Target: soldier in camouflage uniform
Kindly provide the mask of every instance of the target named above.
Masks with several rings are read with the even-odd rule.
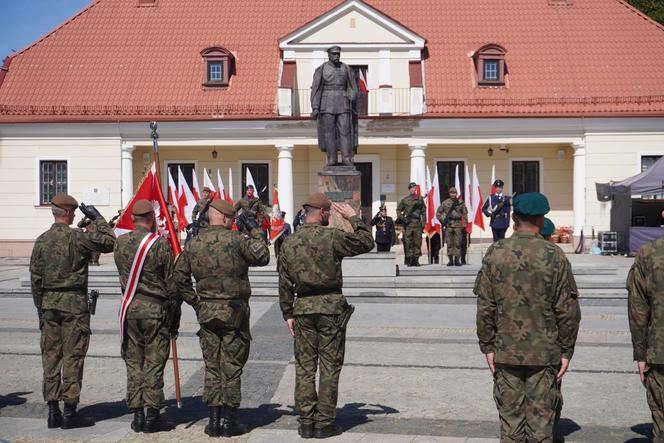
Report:
[[[449,188],[449,198],[443,201],[441,205],[436,212],[436,216],[445,232],[445,242],[447,246],[447,253],[449,261],[447,266],[462,266],[461,255],[461,250],[464,236],[466,235],[465,231],[465,227],[468,222],[468,217],[466,205],[462,201],[458,199],[458,193],[455,187]]]
[[[196,204],[192,212],[192,220],[196,221],[197,219],[199,222],[199,229],[203,229],[207,227],[209,223],[208,210],[209,205],[210,201],[211,189],[207,186],[202,189],[202,197]]]
[[[409,195],[403,198],[397,206],[397,218],[396,223],[402,225],[404,250],[405,258],[404,264],[408,266],[419,266],[419,258],[421,255],[422,233],[426,216],[426,208],[423,197],[417,195],[417,183],[411,182],[408,187],[409,191]]]
[[[261,222],[265,213],[265,209],[260,199],[254,196],[255,191],[253,185],[247,185],[245,196],[233,205],[239,220],[238,225],[241,231],[248,234],[252,230],[247,225],[251,225],[255,224],[260,227]]]
[[[473,289],[477,297],[477,332],[481,351],[485,354],[489,368],[494,377],[494,396],[501,422],[501,442],[522,442],[527,441],[552,442],[557,418],[562,400],[560,384],[572,358],[580,321],[580,310],[577,298],[577,289],[569,261],[559,247],[543,239],[538,233],[543,224],[543,215],[550,211],[546,198],[539,192],[519,195],[513,202],[515,231],[512,237],[498,241],[488,248]]]
[[[65,194],[57,194],[52,201],[52,211],[55,221],[51,228],[38,237],[33,248],[30,266],[32,294],[39,318],[43,372],[43,395],[48,404],[49,412],[47,423],[49,428],[68,428],[92,425],[91,421],[79,416],[75,410],[79,402],[83,373],[84,359],[89,345],[90,327],[90,313],[87,299],[88,265],[92,252],[111,252],[115,242],[115,237],[110,227],[94,207],[81,205],[81,209],[95,227],[88,232],[71,228],[78,204],[74,198]],[[64,400],[64,418],[59,408],[59,400]]]
[[[260,232],[256,224],[249,225],[250,238],[231,230],[235,213],[234,209],[227,201],[215,200],[210,205],[210,226],[186,245],[176,264],[175,279],[181,298],[194,307],[201,327],[198,333],[205,365],[205,380],[203,400],[209,407],[209,422],[205,429],[207,435],[229,437],[243,433],[243,428],[237,423],[237,412],[241,399],[241,375],[250,351],[249,299],[252,294],[247,272],[250,266],[266,266],[271,256],[267,247],[260,237]],[[196,291],[192,286],[191,275],[196,279]]]
[[[296,364],[295,407],[300,413],[298,433],[303,438],[324,438],[340,434],[340,429],[334,423],[338,393],[338,382],[344,358],[345,342],[345,327],[353,309],[342,294],[342,277],[341,266],[343,258],[369,252],[374,246],[371,231],[349,206],[334,204],[335,210],[343,217],[349,221],[355,232],[348,233],[336,228],[328,228],[331,202],[324,194],[319,193],[311,196],[304,205],[306,213],[305,223],[298,231],[287,238],[282,246],[278,262],[280,307],[289,330],[294,337],[294,353]],[[316,369],[320,370],[319,390],[316,390]]]
[[[664,277],[664,236],[656,240],[643,245],[639,250],[627,279],[629,320],[633,346],[633,355],[638,367],[641,380],[646,389],[647,401],[652,414],[653,424],[653,441],[659,443],[664,442],[664,336],[662,332],[664,328]]]
[[[94,226],[91,221],[87,218],[83,218],[82,220],[78,222],[77,227],[85,232],[91,232],[94,230]],[[96,266],[100,265],[99,261],[101,253],[95,252],[91,254],[89,265]],[[110,226],[110,221],[109,224]]]
[[[177,334],[179,323],[179,315],[172,325],[166,324],[167,310],[170,304],[180,305],[172,279],[174,256],[169,242],[161,236],[151,248],[146,256],[134,298],[127,310],[122,348],[122,353],[127,369],[127,404],[134,414],[134,419],[130,427],[136,432],[157,432],[160,428],[160,410],[164,401],[164,368],[169,356],[169,333]],[[147,200],[138,200],[132,208],[132,217],[135,227],[133,231],[118,238],[114,251],[115,262],[119,273],[121,288],[125,291],[133,261],[143,238],[156,228],[154,212],[151,202]],[[147,420],[143,409],[147,407]]]

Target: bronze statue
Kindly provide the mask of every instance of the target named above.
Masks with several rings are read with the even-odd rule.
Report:
[[[311,91],[312,118],[317,119],[319,148],[327,154],[327,167],[337,166],[337,149],[341,150],[343,166],[354,166],[353,158],[357,145],[357,120],[354,108],[358,90],[352,69],[340,61],[341,47],[333,46],[327,50],[329,60],[315,70]]]

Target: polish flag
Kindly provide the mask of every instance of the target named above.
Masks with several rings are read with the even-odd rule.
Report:
[[[226,193],[223,181],[220,172],[219,168],[217,171],[217,175],[218,191],[215,196],[215,199],[222,200],[222,199],[228,201],[228,196]]]
[[[482,196],[479,182],[476,171],[476,165],[473,165],[473,176],[472,193],[473,211],[471,215],[472,219],[472,223],[474,224],[483,230],[485,229],[482,211],[482,204],[483,200]]]
[[[495,195],[496,193],[496,186],[494,185],[495,181],[495,165],[496,164],[492,165],[491,180],[491,185],[490,183],[491,189],[491,194],[489,195]]]
[[[185,227],[194,222],[192,213],[197,201],[194,195],[188,185],[180,168],[178,168],[178,177],[179,187],[178,191],[179,197],[179,206],[180,210],[179,219],[181,220],[181,224]]]
[[[441,228],[439,220],[436,217],[436,211],[441,204],[440,199],[438,170],[436,169],[433,182],[431,182],[427,196],[427,222],[424,229],[425,233],[430,237],[440,232]],[[427,173],[430,182],[430,173],[427,167]]]
[[[361,92],[367,95],[369,91],[368,86],[367,76],[364,69],[359,69],[359,79],[358,86]]]
[[[178,194],[178,190],[176,186],[170,170],[169,168],[168,173],[168,189],[169,203],[173,205],[175,210],[175,215],[178,220],[178,231],[182,231],[185,230],[186,226],[184,226],[180,218],[180,214]]]
[[[285,227],[285,222],[281,215],[281,211],[278,196],[278,189],[274,187],[273,196],[272,215],[270,223],[270,241],[272,242],[276,239],[281,235],[282,235]]]
[[[464,180],[464,190],[463,195],[464,203],[466,207],[469,218],[473,213],[473,207],[472,196],[470,190],[470,177],[468,165],[466,163],[465,167]],[[472,231],[472,220],[468,220],[470,221],[466,224],[466,231],[469,235]]]
[[[197,203],[201,198],[201,192],[198,181],[197,177],[197,173],[195,169],[192,170],[193,187],[192,192],[194,197]]]
[[[204,168],[204,187],[208,187],[211,191],[211,200],[215,200],[216,194],[216,189],[209,175],[207,168]]]
[[[121,235],[133,230],[134,226],[132,218],[132,208],[137,201],[143,199],[151,201],[154,211],[157,228],[157,234],[169,240],[175,256],[179,255],[181,248],[178,236],[169,213],[167,204],[166,204],[159,181],[159,177],[154,161],[151,167],[142,180],[138,187],[136,192],[118,220],[115,226],[115,231],[116,235]]]
[[[459,170],[459,166],[458,163],[455,167],[455,185],[454,185],[456,189],[458,194],[456,194],[462,198],[465,196],[463,196],[460,181]]]
[[[246,179],[245,188],[249,186],[247,185],[252,185],[254,189],[254,194],[255,198],[259,198],[259,191],[255,183],[252,175],[249,169],[250,168],[246,168]]]
[[[226,199],[229,203],[233,204],[233,181],[232,168],[229,168],[229,191]]]

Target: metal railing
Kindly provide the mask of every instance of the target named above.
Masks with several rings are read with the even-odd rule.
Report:
[[[365,97],[360,96],[357,100],[365,100],[365,105],[359,104],[360,115],[365,115],[374,116],[383,114],[400,115],[411,115],[411,88],[381,88],[379,89],[370,89]],[[311,114],[310,95],[310,88],[305,89],[294,89],[292,92],[292,116],[307,116]]]

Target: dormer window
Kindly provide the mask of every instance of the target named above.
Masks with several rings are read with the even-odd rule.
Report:
[[[507,51],[501,46],[494,44],[490,44],[484,46],[477,51],[474,56],[474,60],[477,73],[477,82],[479,86],[501,86],[505,84],[505,76],[507,72],[505,61],[505,55]]]
[[[205,66],[205,72],[203,81],[203,85],[207,87],[224,87],[229,85],[230,78],[233,73],[234,67],[234,57],[230,51],[222,47],[216,46],[205,49],[201,53]]]

